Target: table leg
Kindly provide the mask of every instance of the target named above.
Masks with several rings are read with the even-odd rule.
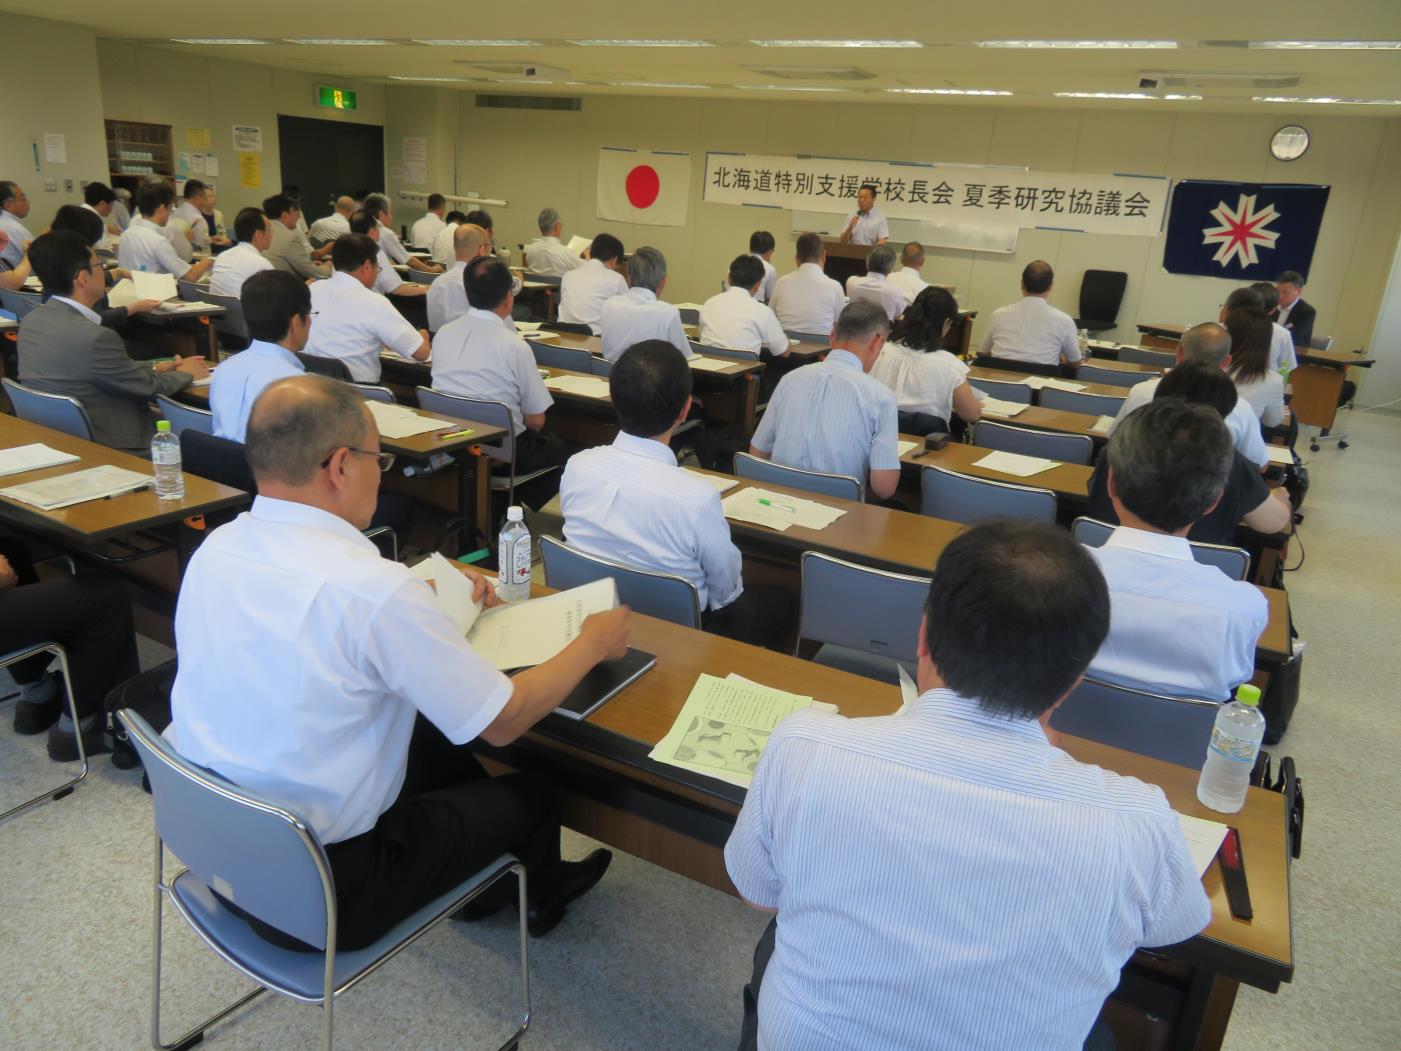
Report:
[[[752,375],[746,375],[743,379],[739,394],[739,407],[740,423],[746,434],[752,435],[757,425],[756,421],[758,397],[760,385],[758,376]]]
[[[206,331],[206,340],[208,345],[207,362],[212,366],[218,364],[218,357],[219,347],[216,329],[210,318],[203,316],[200,320]]]

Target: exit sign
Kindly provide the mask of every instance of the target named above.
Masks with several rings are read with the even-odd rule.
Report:
[[[357,107],[356,92],[324,85],[318,85],[318,104],[323,107],[341,110],[355,110]]]

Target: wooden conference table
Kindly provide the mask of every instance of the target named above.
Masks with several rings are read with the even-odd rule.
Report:
[[[968,380],[982,380],[1006,383],[1021,383],[1027,379],[1037,380],[1047,378],[1025,373],[1021,373],[1010,370],[973,365],[968,369]],[[1121,399],[1126,397],[1128,389],[1120,386],[1086,382],[1078,379],[1067,381],[1080,384],[1082,389],[1078,393]],[[1030,392],[1033,405],[1040,403],[1041,390],[1032,388]]]
[[[634,613],[631,645],[657,656],[657,666],[582,722],[551,715],[508,749],[481,748],[490,762],[548,774],[558,786],[563,823],[587,835],[724,892],[735,893],[724,866],[723,849],[746,793],[741,788],[650,760],[646,755],[671,726],[700,673],[737,674],[755,681],[838,705],[843,715],[857,717],[892,714],[901,704],[896,687]],[[1216,864],[1203,877],[1213,916],[1200,935],[1160,952],[1136,954],[1126,968],[1111,1011],[1123,1047],[1219,1048],[1239,982],[1273,992],[1293,975],[1288,848],[1284,796],[1251,788],[1244,810],[1230,819],[1240,832],[1256,917],[1248,922],[1232,919]],[[1161,786],[1171,805],[1185,814],[1214,819],[1195,799],[1196,771],[1068,736],[1061,744],[1075,758]]]

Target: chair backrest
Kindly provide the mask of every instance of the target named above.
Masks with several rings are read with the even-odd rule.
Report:
[[[561,321],[541,322],[540,329],[544,331],[552,331],[569,334],[587,336],[593,335],[593,331],[588,324]]]
[[[1250,560],[1248,552],[1240,547],[1189,541],[1193,558],[1197,563],[1215,566],[1233,580],[1242,581],[1247,578]],[[1116,527],[1097,519],[1081,516],[1073,521],[1071,529],[1073,538],[1085,546],[1096,547],[1102,546]]]
[[[1065,463],[1089,465],[1093,450],[1093,440],[1086,435],[1061,434],[983,420],[974,425],[973,444],[984,448],[1058,460]]]
[[[411,283],[423,285],[431,285],[440,274],[409,268],[407,275],[407,280]]]
[[[523,276],[524,281],[557,288],[561,286],[562,280],[562,276],[558,275],[548,275],[533,273],[527,269]]]
[[[547,367],[564,369],[587,374],[591,373],[593,356],[591,352],[582,348],[555,346],[549,343],[533,341],[526,337],[528,343],[538,364]]]
[[[1127,363],[1146,365],[1167,369],[1173,368],[1176,363],[1175,353],[1166,351],[1133,346],[1120,347],[1118,354],[1118,360]]]
[[[1051,726],[1058,731],[1191,768],[1201,767],[1220,705],[1206,700],[1172,698],[1143,692],[1087,678],[1057,708],[1051,718]]]
[[[760,360],[760,353],[756,350],[741,350],[704,344],[691,340],[690,345],[693,353],[749,362]]]
[[[1081,366],[1076,375],[1076,379],[1088,383],[1128,388],[1155,377],[1151,374],[1135,371],[1128,371],[1097,367],[1087,364]]]
[[[191,474],[256,495],[257,487],[247,460],[243,444],[192,428],[188,428],[180,433],[183,469]]]
[[[1092,394],[1078,391],[1067,391],[1046,386],[1040,393],[1040,403],[1043,408],[1062,410],[1094,415],[1117,415],[1124,403],[1125,397]]]
[[[123,709],[118,714],[150,780],[157,834],[163,843],[202,883],[244,911],[316,948],[326,948],[328,910],[334,907],[334,893],[328,862],[314,833],[300,815],[234,785],[223,778],[184,759],[132,709]]]
[[[506,432],[503,438],[493,443],[483,443],[479,446],[489,458],[505,463],[513,462],[514,454],[514,424],[508,407],[502,402],[469,398],[464,396],[438,391],[430,387],[420,386],[415,389],[419,408],[427,412],[476,421],[501,428]]]
[[[921,514],[955,522],[970,523],[989,518],[1012,518],[1054,522],[1056,518],[1056,497],[1052,491],[961,474],[936,466],[926,466],[921,473]]]
[[[8,377],[1,381],[10,399],[16,415],[21,419],[57,430],[91,441],[93,437],[91,422],[83,405],[74,397],[41,392],[24,386]]]
[[[604,377],[610,376],[614,363],[600,356],[591,354],[591,371],[593,375]]]
[[[804,343],[813,343],[825,345],[830,345],[830,334],[822,334],[785,330],[785,334],[791,339],[795,339]]]
[[[178,436],[188,429],[200,430],[208,434],[213,434],[213,415],[211,411],[177,402],[164,395],[158,395],[156,399],[162,414],[170,423],[172,431]]]
[[[308,372],[346,381],[351,381],[351,375],[345,362],[341,359],[313,355],[302,352],[296,352],[296,356],[305,367]]]
[[[395,399],[392,392],[387,386],[364,383],[353,383],[349,384],[354,390],[356,394],[365,400],[393,404]]]
[[[974,388],[992,397],[1021,404],[1031,404],[1032,398],[1031,388],[1022,382],[1012,381],[991,380],[979,377],[969,377],[968,382]]]
[[[1333,336],[1317,336],[1311,336],[1308,342],[1309,349],[1324,351],[1332,350]]]
[[[1084,322],[1112,323],[1116,321],[1127,283],[1127,272],[1087,269],[1083,274],[1079,297],[1079,318]]]
[[[552,536],[542,535],[539,542],[547,586],[558,589],[568,589],[610,576],[616,582],[620,602],[639,613],[694,628],[702,626],[698,591],[694,585],[683,577],[633,567],[581,551]]]
[[[1058,365],[1022,361],[997,357],[992,355],[977,355],[972,363],[976,366],[1020,373],[1053,377],[1061,377],[1061,371]]]
[[[0,305],[14,314],[17,320],[22,321],[28,313],[42,304],[44,298],[38,293],[0,290]]]
[[[754,481],[781,485],[858,502],[863,501],[863,484],[852,476],[811,471],[783,465],[745,453],[735,453],[734,472],[737,476]]]
[[[800,558],[801,588],[798,640],[843,646],[901,661],[917,662],[917,634],[930,584],[929,578],[874,569],[808,550]]]
[[[688,324],[695,325],[699,324],[699,316],[700,310],[696,307],[678,307],[678,312],[683,325]]]
[[[225,308],[226,315],[210,319],[216,331],[244,342],[251,339],[242,310],[241,300],[235,297],[212,294],[206,290],[193,298]]]
[[[180,299],[190,302],[203,301],[208,294],[208,285],[195,281],[178,279],[176,283]]]

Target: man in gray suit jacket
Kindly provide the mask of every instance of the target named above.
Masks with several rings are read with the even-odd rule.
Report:
[[[141,455],[149,455],[149,444],[154,431],[154,417],[148,406],[156,394],[173,394],[209,372],[203,358],[193,357],[159,365],[132,360],[118,334],[104,327],[93,307],[106,294],[104,274],[91,248],[80,235],[68,231],[41,235],[30,247],[30,262],[51,298],[28,314],[20,326],[18,351],[20,383],[42,392],[72,396],[80,401],[88,413],[96,442]]]
[[[272,238],[270,246],[262,253],[277,269],[290,272],[304,279],[331,276],[331,266],[317,261],[329,254],[330,244],[314,251],[297,225],[301,213],[296,201],[279,193],[268,198],[263,203],[263,210],[268,219]]]

